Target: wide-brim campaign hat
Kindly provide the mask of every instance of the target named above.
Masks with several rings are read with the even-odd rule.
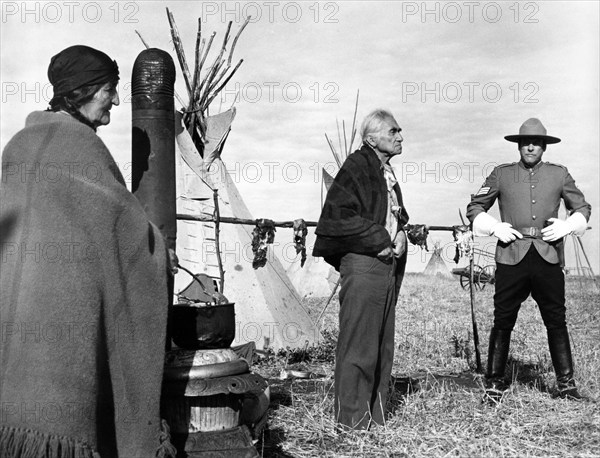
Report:
[[[560,142],[560,138],[547,135],[547,131],[539,119],[535,118],[530,118],[522,124],[517,135],[510,135],[503,137],[510,142],[519,142],[523,138],[531,138],[535,137],[543,139],[548,144],[552,144]]]

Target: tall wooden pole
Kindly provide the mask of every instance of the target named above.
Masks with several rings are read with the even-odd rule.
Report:
[[[470,256],[470,265],[469,282],[470,298],[471,312],[473,331],[473,336],[475,352],[476,360],[476,369],[478,373],[482,373],[481,357],[479,345],[479,338],[475,312],[475,303],[474,280],[474,258],[472,253]]]

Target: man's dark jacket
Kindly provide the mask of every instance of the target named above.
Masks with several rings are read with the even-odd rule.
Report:
[[[388,205],[388,192],[382,164],[375,151],[364,144],[361,149],[356,151],[346,159],[328,192],[316,230],[317,237],[312,256],[324,257],[327,262],[339,270],[340,258],[349,252],[374,256],[391,244],[391,238],[385,227]],[[403,227],[408,221],[409,217],[404,206],[399,185],[395,183],[394,188],[400,208],[399,226]]]

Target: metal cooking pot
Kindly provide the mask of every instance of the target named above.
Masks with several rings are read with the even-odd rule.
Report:
[[[190,304],[175,304],[170,307],[170,320],[171,334],[173,341],[178,347],[191,350],[225,348],[229,348],[235,337],[235,322],[234,303],[214,305],[203,303],[194,303]]]

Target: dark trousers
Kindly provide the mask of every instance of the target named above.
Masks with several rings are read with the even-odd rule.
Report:
[[[388,265],[374,257],[349,253],[342,258],[340,268],[341,279],[339,325],[339,334],[336,355],[335,378],[335,413],[338,423],[352,428],[367,429],[371,420],[378,424],[383,424],[393,360],[394,346],[395,308],[406,264],[406,254]]]
[[[521,304],[530,294],[538,305],[543,321],[547,329],[554,329],[566,327],[565,286],[564,274],[559,264],[550,264],[539,255],[532,244],[529,250],[521,262],[515,265],[497,264],[494,303],[494,328],[504,330],[512,330],[515,324]]]

